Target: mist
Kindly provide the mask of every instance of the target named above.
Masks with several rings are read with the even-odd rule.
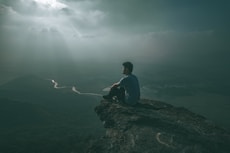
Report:
[[[179,0],[175,2],[167,1],[153,1],[147,0],[144,2],[136,0],[119,1],[91,0],[20,0],[16,1],[12,0],[0,0],[0,84],[5,84],[20,76],[29,75],[35,75],[47,79],[54,79],[64,85],[78,84],[80,89],[93,92],[101,93],[103,88],[120,79],[122,62],[126,61],[130,61],[134,63],[134,73],[139,77],[142,89],[142,97],[155,99],[166,100],[175,104],[190,107],[179,99],[188,96],[196,97],[198,93],[208,93],[209,101],[215,95],[221,96],[224,103],[229,100],[228,90],[229,84],[229,59],[230,54],[229,37],[229,31],[230,23],[228,19],[229,9],[229,2],[201,1],[185,2]],[[96,82],[97,86],[89,86]],[[203,106],[202,109],[197,112],[205,111]],[[193,108],[200,108],[197,105]]]
[[[93,142],[105,132],[100,120],[94,111],[95,107],[100,104],[103,95],[108,93],[105,88],[118,81],[123,77],[122,70],[122,62],[131,61],[135,67],[133,73],[138,77],[140,83],[141,99],[147,99],[163,101],[172,105],[186,108],[205,117],[226,129],[230,129],[229,111],[230,75],[229,67],[230,47],[229,42],[230,38],[229,1],[210,1],[155,0],[117,0],[113,1],[105,0],[0,0],[0,132],[0,152],[14,153],[20,151],[25,153],[34,152],[83,152]]]

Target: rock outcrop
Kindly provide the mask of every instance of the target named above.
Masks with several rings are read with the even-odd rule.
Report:
[[[162,102],[142,99],[138,105],[134,107],[118,103],[114,103],[102,100],[100,105],[95,108],[95,110],[103,123],[106,130],[105,136],[101,138],[90,147],[87,152],[90,153],[230,153],[230,134],[223,129],[217,126],[212,122],[201,116],[191,112],[184,108],[175,107],[171,105]]]

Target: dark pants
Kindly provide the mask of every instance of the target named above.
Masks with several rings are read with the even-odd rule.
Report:
[[[109,93],[109,95],[111,98],[116,97],[118,101],[126,102],[125,101],[125,89],[122,87],[115,87],[111,88],[111,89]]]

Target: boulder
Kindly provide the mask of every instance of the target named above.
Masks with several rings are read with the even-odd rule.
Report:
[[[104,100],[101,101],[100,105],[95,108],[95,110],[106,129],[105,136],[102,137],[96,142],[90,146],[87,152],[90,153],[229,153],[230,149],[230,134],[224,129],[216,125],[216,124],[202,116],[194,113],[182,107],[175,107],[169,104],[163,102],[145,99],[141,99],[139,103],[135,106],[129,106],[121,103],[111,102]]]

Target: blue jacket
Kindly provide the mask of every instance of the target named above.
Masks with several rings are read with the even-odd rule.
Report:
[[[140,97],[140,91],[139,82],[136,76],[132,74],[128,75],[126,75],[122,78],[121,79],[118,83],[118,84],[120,87],[124,87],[125,91],[125,101],[127,104],[134,105],[139,101]]]

